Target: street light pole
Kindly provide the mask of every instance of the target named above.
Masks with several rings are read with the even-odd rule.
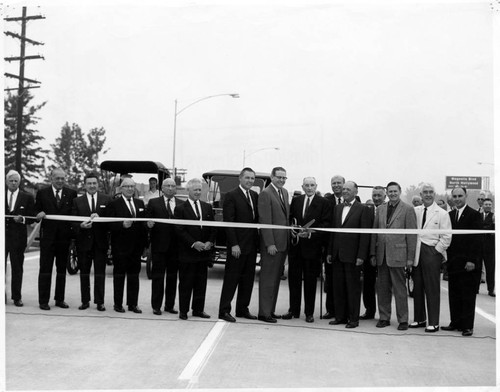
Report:
[[[264,147],[266,148],[262,148],[249,153],[250,154],[246,154],[246,150],[243,151],[243,167],[245,167],[245,165],[246,157],[247,157],[261,151],[266,150],[280,150],[280,148],[278,147]]]
[[[172,165],[173,175],[174,181],[176,176],[175,158],[176,144],[176,132],[177,116],[185,110],[190,107],[204,100],[222,96],[229,96],[233,98],[240,98],[239,94],[235,93],[227,93],[223,94],[219,94],[207,96],[201,98],[196,100],[182,108],[183,109],[178,110],[178,102],[175,98],[174,117],[174,123],[173,146],[173,158]]]

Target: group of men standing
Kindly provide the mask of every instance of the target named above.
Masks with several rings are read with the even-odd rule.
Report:
[[[231,314],[231,303],[238,289],[235,313],[238,317],[276,323],[278,319],[300,318],[303,286],[305,322],[314,322],[317,279],[325,266],[326,312],[323,317],[333,325],[345,324],[345,328],[357,328],[360,320],[374,319],[377,292],[379,320],[376,326],[382,328],[390,325],[392,294],[395,299],[398,330],[425,327],[426,333],[439,331],[440,273],[442,262],[448,263],[451,324],[442,330],[460,330],[464,336],[472,336],[478,276],[480,272],[483,242],[478,234],[468,234],[452,237],[450,229],[481,230],[487,217],[466,205],[466,189],[456,188],[451,192],[456,207],[448,213],[436,204],[434,186],[424,183],[421,193],[422,205],[414,208],[401,200],[401,185],[390,181],[386,187],[377,186],[372,189],[372,203],[363,204],[359,201],[357,184],[335,175],[331,182],[333,194],[324,197],[318,195],[315,177],[305,177],[302,186],[304,193],[290,200],[285,186],[287,176],[284,167],[274,167],[271,173],[271,183],[259,194],[253,190],[255,171],[246,167],[240,173],[238,187],[223,196],[223,221],[232,223],[225,230],[227,241],[227,256],[218,317],[229,322],[237,321]],[[214,213],[211,205],[200,200],[202,189],[201,179],[192,179],[187,184],[188,199],[184,202],[176,197],[176,183],[166,178],[161,185],[162,195],[149,199],[147,208],[142,200],[134,197],[136,185],[130,177],[122,179],[120,194],[113,199],[99,192],[98,175],[89,173],[84,180],[85,195],[77,197],[76,192],[64,186],[65,172],[55,168],[51,174],[51,185],[39,191],[34,202],[32,196],[19,190],[20,175],[13,170],[7,174],[6,210],[11,217],[6,220],[6,256],[10,253],[12,269],[12,298],[16,306],[22,306],[21,290],[26,228],[30,215],[42,220],[40,239],[39,307],[50,311],[49,301],[54,260],[56,265],[55,306],[68,308],[64,299],[67,255],[73,230],[81,273],[81,310],[88,309],[90,301],[90,269],[94,264],[94,301],[99,311],[104,311],[105,273],[109,244],[113,259],[114,310],[122,314],[125,282],[127,310],[142,314],[138,305],[140,262],[145,248],[151,243],[152,265],[152,287],[151,306],[155,315],[162,315],[161,307],[185,321],[191,308],[193,317],[210,318],[204,310],[208,270],[216,237],[216,228],[202,223],[214,221]],[[289,310],[281,316],[275,312],[282,270],[288,256]],[[260,256],[259,305],[257,316],[249,311],[258,251]],[[409,269],[413,269],[414,289],[414,322],[409,324],[406,278]],[[47,215],[70,215],[89,218],[76,221],[43,219]],[[192,221],[181,225],[164,224],[160,219],[175,219]],[[119,218],[106,223],[92,221],[97,217]],[[174,309],[178,274],[179,311]],[[360,317],[361,292],[366,310]],[[244,224],[264,224],[259,230]],[[406,229],[430,229],[417,234]],[[132,218],[151,218],[147,223]]]

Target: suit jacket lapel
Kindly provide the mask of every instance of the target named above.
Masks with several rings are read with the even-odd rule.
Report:
[[[342,226],[349,220],[355,210],[358,208],[359,202],[358,202],[355,200],[349,210],[343,223],[342,222]],[[345,209],[345,206],[344,207]]]
[[[399,201],[394,212],[393,213],[389,222],[388,227],[390,227],[398,216],[401,214],[402,208],[402,201]],[[389,207],[389,205],[388,204],[387,207],[387,211]]]
[[[277,200],[285,214],[286,215],[287,215],[285,202],[281,199],[279,194],[276,190],[273,185],[269,185],[274,196]],[[283,190],[282,193],[283,195]]]

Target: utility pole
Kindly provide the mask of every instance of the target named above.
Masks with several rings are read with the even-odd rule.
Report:
[[[25,90],[31,88],[37,88],[41,87],[32,85],[24,86],[24,82],[26,81],[33,84],[42,84],[39,81],[31,79],[25,78],[24,71],[25,60],[38,59],[44,59],[41,55],[25,56],[25,47],[27,42],[33,45],[44,45],[43,43],[26,38],[26,25],[28,20],[42,19],[46,18],[40,15],[27,16],[27,8],[22,6],[22,17],[12,17],[4,18],[5,21],[10,22],[16,22],[21,21],[21,35],[9,31],[3,32],[6,35],[20,40],[20,57],[5,57],[4,60],[9,62],[14,61],[19,61],[19,75],[15,75],[10,73],[4,73],[6,77],[18,79],[17,115],[17,120],[16,124],[17,128],[16,145],[16,169],[21,175],[22,167],[22,137],[24,129],[23,118],[23,111],[24,105],[23,101]],[[15,90],[15,88],[6,88],[5,91]]]

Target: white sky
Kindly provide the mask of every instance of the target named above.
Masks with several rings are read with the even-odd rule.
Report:
[[[242,98],[219,97],[200,102],[178,116],[176,166],[188,169],[188,179],[213,169],[241,169],[244,149],[249,155],[245,164],[258,171],[270,171],[273,166],[285,166],[289,178],[286,187],[292,192],[300,187],[303,176],[316,176],[321,192],[330,192],[330,177],[336,173],[364,185],[383,185],[394,179],[405,188],[426,180],[435,184],[438,192],[444,192],[445,176],[492,176],[494,157],[493,134],[494,72],[493,31],[498,12],[486,1],[460,2],[446,1],[354,2],[250,3],[234,5],[204,1],[175,2],[170,5],[143,1],[140,6],[129,1],[81,6],[50,2],[42,7],[28,6],[28,14],[44,14],[47,19],[28,23],[27,37],[44,42],[44,47],[28,47],[27,54],[42,54],[46,61],[30,60],[26,67],[26,77],[42,81],[42,88],[33,90],[37,102],[49,101],[42,111],[39,126],[47,146],[55,140],[65,122],[78,123],[85,132],[93,127],[104,127],[107,132],[108,159],[157,160],[170,167],[172,163],[174,100],[179,99],[179,109],[204,96],[238,92]],[[18,55],[18,41],[5,37],[5,55]],[[20,16],[22,2],[4,8],[4,16]],[[17,73],[17,64],[5,66],[7,72]],[[9,30],[20,30],[18,23],[8,23]],[[280,150],[255,150],[279,146]],[[9,87],[17,84],[9,79]]]

